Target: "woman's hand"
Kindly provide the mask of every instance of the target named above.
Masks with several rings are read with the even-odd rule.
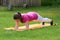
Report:
[[[18,26],[15,26],[14,30],[18,30]]]

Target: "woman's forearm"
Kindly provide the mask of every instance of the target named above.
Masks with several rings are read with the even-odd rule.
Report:
[[[29,23],[28,20],[25,24],[27,31],[29,28]]]
[[[15,24],[15,29],[18,29],[19,25],[19,22],[16,21]]]

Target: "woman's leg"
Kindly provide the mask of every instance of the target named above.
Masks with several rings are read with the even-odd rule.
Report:
[[[53,25],[53,20],[48,18],[43,18],[43,21],[46,22],[50,22],[50,25]]]
[[[38,14],[38,19],[37,20],[43,23],[41,24],[44,25],[46,21],[47,22],[50,22],[50,25],[53,25],[53,20],[48,18],[44,18]]]
[[[51,22],[53,20],[48,18],[43,18],[43,22]]]
[[[38,19],[37,20],[42,23],[43,26],[45,23],[44,21],[43,23],[43,17],[38,14]]]

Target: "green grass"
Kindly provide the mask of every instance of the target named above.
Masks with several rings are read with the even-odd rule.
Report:
[[[8,11],[6,8],[0,7],[0,40],[60,40],[60,7],[32,7],[27,9],[25,8],[14,8],[14,10],[12,11]],[[52,26],[45,28],[38,29],[25,31],[22,32],[18,31],[10,31],[4,30],[4,28],[9,27],[14,27],[15,24],[13,18],[13,14],[18,11],[22,13],[25,13],[30,11],[34,11],[38,12],[41,16],[50,18],[54,20],[54,24],[55,23],[59,24],[56,26]],[[40,22],[30,22],[30,24],[33,24],[38,23]],[[21,26],[23,25],[22,23]]]

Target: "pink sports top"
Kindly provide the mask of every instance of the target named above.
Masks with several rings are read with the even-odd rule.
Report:
[[[23,22],[24,23],[27,21],[37,20],[38,16],[36,12],[29,12],[25,14],[22,14]]]

